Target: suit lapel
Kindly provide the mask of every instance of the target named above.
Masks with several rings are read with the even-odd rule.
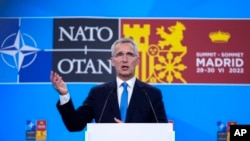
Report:
[[[110,90],[114,89],[114,90],[111,95],[110,100],[111,104],[110,102],[111,108],[116,118],[120,118],[120,113],[118,101],[117,92],[117,85],[116,81],[113,81],[110,85],[111,89]]]
[[[111,104],[112,111],[114,111],[114,114],[116,118],[120,118],[120,113],[118,101],[117,95],[117,91],[115,91],[112,95],[111,99],[112,98],[113,99],[109,100],[114,102],[112,103]]]
[[[127,121],[129,121],[135,111],[138,104],[141,104],[137,102],[141,101],[140,100],[140,98],[142,94],[141,90],[143,86],[142,85],[139,80],[136,80],[132,94],[131,98],[127,112],[126,122]]]

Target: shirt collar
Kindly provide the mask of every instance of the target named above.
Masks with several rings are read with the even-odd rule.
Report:
[[[125,82],[129,85],[127,86],[131,88],[134,86],[136,79],[136,77],[134,77],[126,81],[121,80],[118,76],[117,78],[116,76],[117,84],[118,89],[124,81]]]

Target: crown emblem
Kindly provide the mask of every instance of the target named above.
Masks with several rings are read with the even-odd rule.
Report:
[[[228,42],[231,36],[230,33],[226,32],[223,32],[219,30],[220,31],[214,32],[209,33],[209,37],[212,42],[217,43],[224,43]]]

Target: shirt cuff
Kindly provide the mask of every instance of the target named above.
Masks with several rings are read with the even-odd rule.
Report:
[[[69,103],[70,97],[69,93],[65,94],[67,95],[59,95],[60,103],[60,105],[63,105],[67,103],[68,101]]]

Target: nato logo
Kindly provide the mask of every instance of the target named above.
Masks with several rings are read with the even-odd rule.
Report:
[[[0,67],[0,83],[18,83],[41,82],[49,82],[49,73],[52,67],[52,50],[53,46],[52,39],[53,29],[52,19],[40,18],[6,18],[4,19],[0,19]]]

